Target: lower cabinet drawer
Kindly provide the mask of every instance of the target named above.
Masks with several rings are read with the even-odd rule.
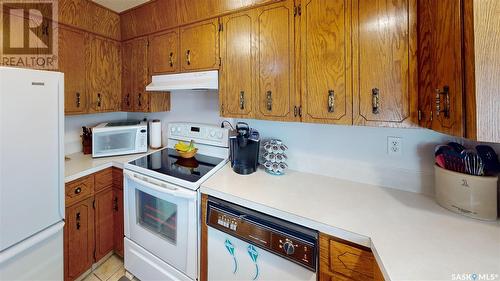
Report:
[[[113,170],[112,168],[108,168],[106,169],[98,172],[94,174],[95,180],[95,191],[97,194],[97,192],[113,185]]]
[[[68,183],[66,183],[65,190],[65,202],[66,206],[70,206],[93,195],[94,191],[94,178],[91,174],[91,176],[84,177]]]

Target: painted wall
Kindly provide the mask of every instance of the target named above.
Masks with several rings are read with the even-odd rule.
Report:
[[[156,119],[160,119],[162,123],[163,133],[162,143],[165,145],[167,140],[167,125],[169,122],[182,121],[187,121],[201,123],[220,125],[225,118],[219,117],[219,97],[216,91],[177,91],[172,93],[171,94],[171,111],[167,112],[151,113],[128,113],[128,119],[142,119],[145,117],[149,120]]]
[[[82,130],[82,126],[92,127],[100,123],[110,121],[123,120],[127,119],[127,113],[123,112],[116,112],[112,113],[108,113],[94,114],[85,115],[65,116],[65,155],[83,151],[82,150],[82,142],[81,138]]]

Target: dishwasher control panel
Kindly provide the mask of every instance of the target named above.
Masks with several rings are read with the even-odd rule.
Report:
[[[292,223],[280,220],[273,217],[250,210],[247,213],[243,207],[236,209],[228,208],[226,204],[231,204],[233,203],[219,204],[215,204],[209,201],[207,209],[207,225],[247,242],[255,245],[305,267],[316,272],[317,256],[317,232]]]

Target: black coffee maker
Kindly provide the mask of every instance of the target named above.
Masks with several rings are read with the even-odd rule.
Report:
[[[258,132],[250,128],[248,124],[243,122],[237,122],[235,130],[231,132],[230,141],[230,159],[232,168],[236,173],[245,175],[250,174],[256,171],[258,164],[259,155],[260,137]]]

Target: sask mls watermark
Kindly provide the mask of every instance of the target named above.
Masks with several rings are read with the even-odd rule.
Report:
[[[0,0],[1,33],[0,38],[0,65],[7,66],[21,67],[43,69],[57,69],[58,31],[57,25],[58,19],[58,0]]]
[[[456,281],[454,280],[463,281],[492,281],[497,280],[499,279],[499,275],[494,273],[459,273],[455,274],[452,274],[451,279],[451,280]]]

